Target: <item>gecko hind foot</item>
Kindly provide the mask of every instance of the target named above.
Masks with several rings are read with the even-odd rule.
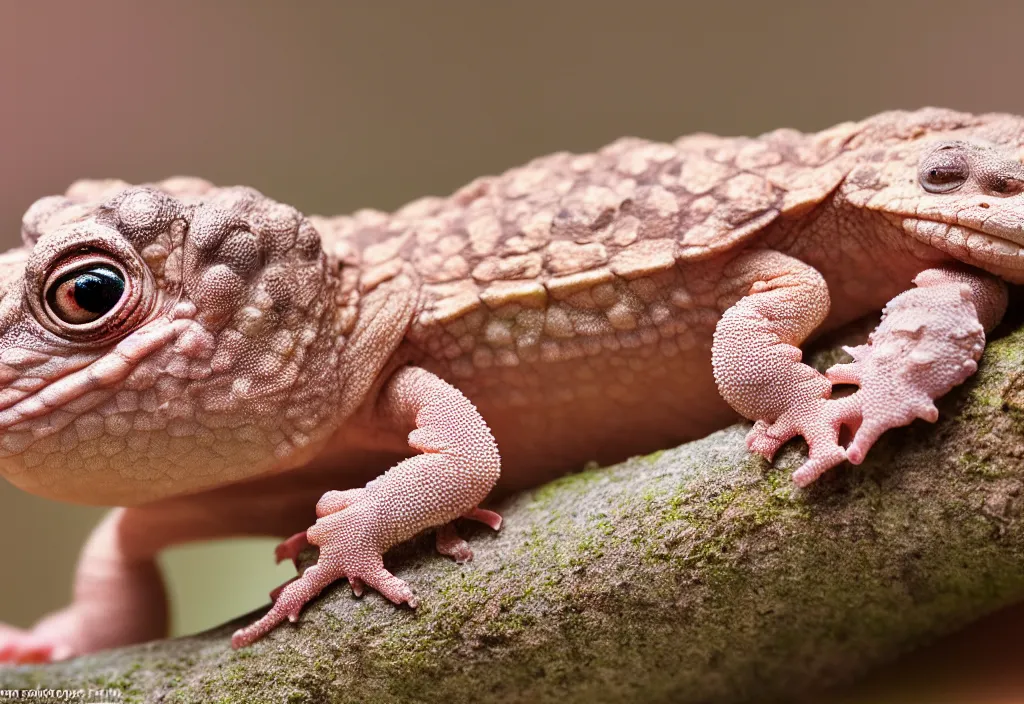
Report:
[[[44,639],[32,631],[0,624],[0,663],[15,664],[45,663],[60,658],[55,656],[59,647],[52,639]]]
[[[779,449],[787,442],[798,435],[804,437],[808,445],[808,459],[792,475],[793,482],[802,487],[808,485],[824,473],[847,459],[846,449],[839,443],[844,427],[855,428],[860,422],[859,408],[846,397],[840,399],[820,398],[809,399],[788,409],[772,423],[762,420],[756,421],[746,438],[747,448],[771,461]]]
[[[19,664],[44,663],[63,660],[82,651],[75,644],[81,625],[78,618],[79,613],[66,608],[40,620],[30,629],[21,629],[0,623],[0,663]]]
[[[925,271],[914,280],[918,287],[902,293],[890,302],[879,325],[871,335],[868,344],[844,348],[853,358],[853,362],[835,365],[825,372],[832,383],[852,383],[860,387],[850,398],[857,406],[861,422],[847,449],[848,460],[860,465],[868,452],[886,430],[907,425],[919,418],[934,424],[940,414],[934,402],[975,373],[985,345],[985,334],[977,306],[992,307],[982,296],[976,300],[970,285],[961,282],[963,272],[938,269]]]
[[[830,384],[852,384],[859,387],[853,394],[840,398],[810,398],[789,407],[772,423],[759,419],[747,436],[747,447],[771,460],[782,444],[795,435],[803,435],[809,444],[808,460],[792,475],[793,482],[803,488],[846,459],[854,465],[862,463],[870,449],[887,430],[911,424],[917,418],[934,423],[940,415],[934,402],[975,373],[985,345],[985,331],[981,319],[999,318],[1004,305],[999,289],[987,290],[985,280],[971,282],[970,274],[957,270],[938,269],[925,271],[914,280],[918,286],[895,297],[886,307],[881,321],[866,344],[844,348],[853,358],[852,362],[833,365],[824,374]],[[843,448],[843,428],[853,436]]]

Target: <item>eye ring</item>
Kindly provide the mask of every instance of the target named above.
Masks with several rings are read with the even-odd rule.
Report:
[[[152,297],[143,294],[149,280],[148,271],[130,257],[126,260],[91,247],[81,247],[56,259],[35,289],[37,293],[30,299],[38,320],[43,327],[67,341],[90,344],[119,338],[144,318],[152,308]],[[109,294],[91,302],[100,312],[84,313],[79,317],[66,315],[67,309],[61,311],[55,304],[57,288],[75,281],[77,277],[91,273],[100,278],[111,277],[124,286],[119,295],[115,297]],[[73,292],[65,288],[65,295]],[[90,286],[98,282],[85,282]]]
[[[50,269],[42,287],[40,304],[50,322],[62,331],[72,330],[79,332],[107,329],[118,324],[124,318],[122,314],[135,297],[129,273],[118,261],[102,252],[85,251],[73,254],[61,260]],[[87,305],[78,304],[78,278],[91,278],[93,281],[83,281],[87,287],[94,289],[92,297],[86,290],[82,302]],[[103,290],[116,282],[121,285],[116,297]]]
[[[933,152],[922,162],[919,172],[919,181],[924,190],[936,194],[947,193],[957,190],[967,181],[970,175],[970,169],[968,161],[960,151],[952,149],[952,145],[944,145]]]
[[[49,313],[64,323],[70,325],[80,325],[94,322],[113,312],[124,296],[126,286],[124,273],[119,268],[106,263],[93,263],[80,266],[60,275],[49,283],[44,293],[46,307]]]
[[[159,299],[152,273],[133,246],[106,224],[91,219],[45,235],[45,246],[36,245],[29,256],[23,281],[24,300],[36,324],[62,344],[92,348],[97,344],[106,344],[122,338],[145,321],[153,311]],[[93,266],[102,266],[118,272],[124,279],[124,291],[112,308],[93,321],[77,324],[61,319],[47,303],[47,293],[56,282],[70,273]]]

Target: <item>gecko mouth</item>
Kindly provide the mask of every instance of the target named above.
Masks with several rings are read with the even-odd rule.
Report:
[[[96,360],[60,378],[28,396],[9,404],[0,411],[0,431],[24,431],[39,430],[31,426],[22,425],[49,415],[91,392],[111,388],[128,376],[142,359],[177,337],[191,321],[185,319],[159,323],[148,327],[123,340],[110,351]],[[6,436],[2,444],[4,450],[9,450],[10,436]],[[49,425],[49,431],[60,430],[56,425]],[[67,423],[74,419],[75,414],[68,414]]]
[[[913,237],[968,263],[987,265],[1016,270],[1024,270],[1024,230],[988,232],[958,224],[952,224],[940,221],[915,218],[904,218],[902,222],[904,230]]]

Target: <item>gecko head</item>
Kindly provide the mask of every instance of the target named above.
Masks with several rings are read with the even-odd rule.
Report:
[[[874,145],[862,140],[864,146],[851,152],[853,166],[841,189],[846,202],[882,212],[908,235],[971,265],[978,266],[1014,283],[1024,282],[1024,164],[1024,118],[1001,114],[975,116],[943,110],[927,110],[914,113],[886,113],[876,118]]]
[[[27,210],[22,227],[23,247],[0,254],[0,473],[14,484],[39,495],[78,502],[131,505],[244,478],[300,459],[326,430],[337,390],[329,375],[337,351],[327,299],[332,295],[330,271],[316,231],[300,213],[246,188],[217,189],[198,179],[175,179],[153,187],[131,187],[119,182],[81,182],[64,195],[40,199]]]

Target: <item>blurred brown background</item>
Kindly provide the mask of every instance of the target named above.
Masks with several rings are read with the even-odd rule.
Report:
[[[471,179],[555,150],[590,150],[625,134],[665,140],[696,130],[748,135],[783,126],[814,130],[886,109],[939,105],[972,111],[1024,111],[1018,73],[1024,6],[1000,1],[701,3],[582,1],[332,3],[328,2],[20,3],[0,1],[0,246],[15,245],[22,211],[38,196],[63,191],[75,178],[111,176],[138,182],[189,173],[227,184],[246,183],[308,212],[337,213],[367,206],[391,209],[419,195],[447,193]],[[1024,651],[1024,609],[1017,608],[880,673],[841,701],[986,702],[1024,700],[1024,675],[1015,674]],[[0,620],[25,625],[67,600],[75,554],[100,511],[50,503],[22,494],[0,480]],[[194,631],[259,605],[289,570],[272,568],[272,540],[178,549],[166,558],[178,632]]]

